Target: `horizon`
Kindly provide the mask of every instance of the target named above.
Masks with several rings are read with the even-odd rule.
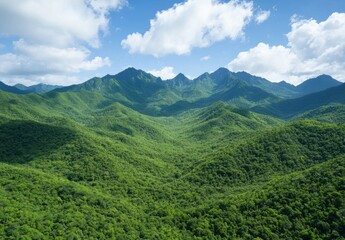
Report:
[[[308,79],[324,74],[329,75],[341,82],[345,82],[345,44],[345,4],[340,0],[329,1],[323,0],[307,0],[302,3],[294,2],[282,2],[274,0],[168,0],[163,2],[131,0],[98,1],[80,0],[72,2],[65,0],[42,1],[28,0],[21,2],[14,0],[0,3],[0,81],[9,85],[22,84],[28,86],[39,84],[58,85],[66,86],[82,83],[93,77],[121,71],[131,66],[165,79],[173,79],[179,72],[192,79],[205,72],[224,67],[233,72],[246,72],[266,79],[272,82],[285,82],[297,85]]]
[[[170,81],[177,77],[177,76],[181,74],[185,77],[190,81],[193,81],[197,79],[201,76],[205,74],[211,74],[221,69],[225,69],[232,73],[246,73],[252,76],[264,79],[272,83],[282,83],[284,82],[291,85],[296,86],[300,85],[309,80],[315,79],[320,77],[322,76],[326,76],[330,77],[335,80],[340,82],[342,82],[337,79],[333,78],[332,76],[327,74],[323,74],[309,78],[304,80],[298,84],[294,84],[287,82],[283,80],[279,82],[273,82],[263,77],[251,74],[251,73],[244,71],[240,71],[234,72],[228,69],[229,68],[220,67],[213,71],[209,72],[204,72],[193,78],[188,77],[188,76],[181,72],[176,74],[173,78],[167,79],[163,79],[159,76],[157,76],[153,74],[142,69],[140,69],[133,67],[129,67],[117,73],[113,74],[107,74],[103,76],[95,76],[82,82],[76,84],[62,85],[55,85],[55,86],[64,87],[68,87],[74,85],[80,85],[85,83],[93,79],[94,78],[103,78],[107,76],[115,76],[130,69],[133,69],[137,71],[143,71],[157,78],[159,78],[163,81]],[[16,83],[12,85],[6,83],[0,80],[0,82],[1,82],[9,86],[16,87],[16,85],[22,85],[26,87],[41,85],[54,86],[54,85],[55,84],[39,83],[30,85],[26,85],[21,83]]]

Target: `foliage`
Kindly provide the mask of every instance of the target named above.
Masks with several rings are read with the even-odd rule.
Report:
[[[323,121],[302,120],[290,122],[250,111],[247,106],[275,101],[279,98],[253,86],[249,86],[222,69],[212,74],[205,74],[192,84],[183,76],[177,77],[172,85],[165,85],[160,79],[140,71],[131,69],[119,75],[95,78],[84,84],[60,89],[44,94],[16,95],[0,91],[0,209],[0,239],[259,239],[343,239],[345,220],[344,186],[345,166],[345,129],[342,105],[326,106],[313,111],[306,112],[295,119],[314,119]]]

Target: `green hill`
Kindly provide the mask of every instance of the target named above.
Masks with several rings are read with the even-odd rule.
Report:
[[[279,117],[287,119],[299,114],[330,104],[345,104],[345,94],[344,96],[345,88],[345,84],[335,87],[319,92],[304,96],[304,97],[293,99],[283,100],[279,102],[265,105],[266,106],[258,106],[254,108],[254,111]]]
[[[94,78],[82,84],[61,88],[42,94],[16,94],[0,91],[0,204],[2,211],[0,215],[0,239],[340,239],[344,236],[345,210],[344,178],[345,134],[342,94],[344,85],[297,99],[284,100],[254,84],[242,79],[225,69],[220,69],[213,73],[206,73],[192,81],[181,74],[169,81],[164,81],[142,71],[130,68],[116,75],[108,75],[102,78]]]

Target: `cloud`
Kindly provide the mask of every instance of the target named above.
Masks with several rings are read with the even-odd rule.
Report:
[[[18,83],[25,84],[23,85],[29,86],[41,83],[49,84],[53,85],[68,86],[66,85],[77,84],[81,83],[85,80],[83,80],[78,77],[74,76],[70,76],[55,74],[50,74],[46,75],[43,75],[39,76],[35,75],[15,76],[9,76],[5,79],[2,81],[9,85],[14,85]]]
[[[210,56],[205,56],[200,59],[202,61],[208,61],[210,58]]]
[[[49,1],[43,0],[12,0],[10,1],[0,1],[0,34],[3,36],[11,36],[18,39],[13,42],[13,52],[11,52],[0,55],[0,75],[4,78],[15,80],[23,79],[25,75],[34,82],[57,79],[71,80],[75,82],[76,78],[70,75],[83,71],[92,71],[102,67],[111,65],[108,57],[103,58],[98,56],[90,58],[91,52],[87,47],[96,48],[102,46],[99,37],[101,32],[106,33],[109,21],[108,16],[109,11],[120,8],[127,2],[123,0],[53,0]]]
[[[89,62],[87,59],[91,53],[86,49],[74,48],[59,48],[43,45],[28,45],[22,38],[21,40],[14,42],[14,49],[16,50],[16,54],[8,54],[0,55],[0,73],[11,75],[24,75],[28,74],[31,75],[35,74],[40,75],[44,74],[55,73],[78,72],[82,70],[94,70],[100,67],[109,66],[110,62],[108,58],[104,58],[96,57]]]
[[[243,30],[247,24],[251,21],[253,13],[253,3],[244,1],[234,0],[224,3],[217,0],[189,0],[183,3],[175,4],[172,8],[157,13],[156,18],[150,21],[150,29],[143,34],[139,33],[133,33],[129,35],[121,43],[123,48],[128,49],[130,53],[139,53],[152,55],[158,57],[169,54],[175,54],[180,55],[189,54],[193,48],[201,48],[209,46],[216,42],[227,38],[233,40],[244,35]]]
[[[268,19],[271,13],[269,12],[271,11],[260,11],[258,12],[260,13],[256,14],[255,18],[255,22],[258,24],[261,24],[262,23]]]
[[[172,67],[165,67],[160,70],[151,70],[147,72],[157,77],[159,77],[163,79],[164,80],[166,80],[174,78],[174,77],[178,74],[174,73],[174,68]]]
[[[245,52],[239,53],[237,57],[229,63],[228,67],[234,71],[247,71],[253,74],[262,76],[272,81],[276,81],[286,80],[293,84],[297,84],[308,78],[323,74],[329,74],[341,81],[345,81],[345,13],[334,13],[324,21],[319,23],[313,19],[308,20],[293,18],[291,25],[291,31],[286,35],[288,40],[287,46],[270,46],[264,43],[260,43],[255,47]]]
[[[73,44],[77,41],[82,41],[94,47],[99,47],[100,43],[98,35],[100,31],[106,31],[108,23],[107,13],[112,9],[120,8],[125,2],[121,0],[52,0],[48,1],[44,0],[12,0],[10,1],[0,1],[0,31],[2,35],[18,36],[35,43],[52,45],[57,46],[64,46]]]

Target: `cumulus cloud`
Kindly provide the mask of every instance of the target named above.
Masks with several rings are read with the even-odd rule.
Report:
[[[262,23],[268,19],[271,13],[269,12],[271,11],[260,11],[256,14],[255,18],[255,22],[258,24],[261,24]]]
[[[153,70],[147,71],[151,74],[157,77],[159,77],[164,80],[166,80],[174,78],[174,77],[178,74],[174,73],[174,68],[172,67],[165,67],[160,70]]]
[[[68,44],[73,44],[77,41],[83,41],[97,48],[100,44],[98,36],[100,31],[106,30],[108,23],[107,13],[112,9],[120,7],[125,2],[121,0],[52,0],[48,1],[44,0],[13,0],[9,1],[0,1],[0,32],[4,35],[13,35],[41,44],[47,44],[57,46],[65,46]]]
[[[27,44],[22,38],[21,40],[14,42],[14,49],[16,50],[16,54],[8,54],[0,55],[0,73],[15,75],[29,75],[36,74],[38,75],[54,73],[77,72],[84,70],[94,70],[100,67],[109,66],[110,62],[108,58],[104,58],[96,57],[89,61],[87,60],[90,53],[87,49],[73,48],[59,48],[43,45],[33,45]]]
[[[37,82],[45,80],[62,79],[75,81],[75,77],[68,76],[62,77],[64,75],[72,74],[84,70],[95,70],[102,67],[111,65],[109,59],[97,56],[90,59],[91,51],[86,47],[97,48],[101,45],[99,37],[100,33],[107,31],[108,23],[108,12],[121,7],[127,2],[124,0],[52,0],[48,1],[44,0],[12,0],[10,1],[0,1],[0,34],[4,36],[12,36],[18,38],[13,43],[13,47],[14,51],[0,55],[0,73],[3,78],[16,79],[22,79],[24,75],[30,76],[31,80]]]
[[[247,71],[253,74],[262,76],[272,81],[278,81],[285,80],[296,85],[305,79],[322,74],[329,74],[342,81],[345,81],[345,13],[334,13],[324,21],[319,23],[313,19],[308,20],[293,18],[291,25],[291,30],[287,35],[288,42],[287,46],[269,46],[268,44],[260,43],[255,47],[245,52],[241,52],[228,66],[232,71]]]
[[[150,21],[150,29],[143,34],[137,32],[129,35],[121,43],[124,49],[128,49],[130,53],[137,53],[153,55],[157,57],[169,54],[173,54],[182,55],[190,53],[193,48],[201,48],[209,46],[215,42],[225,39],[235,39],[244,35],[243,30],[247,24],[251,21],[253,13],[253,3],[244,1],[234,0],[227,2],[222,2],[218,0],[189,0],[183,3],[175,4],[172,8],[157,13],[155,19]]]

